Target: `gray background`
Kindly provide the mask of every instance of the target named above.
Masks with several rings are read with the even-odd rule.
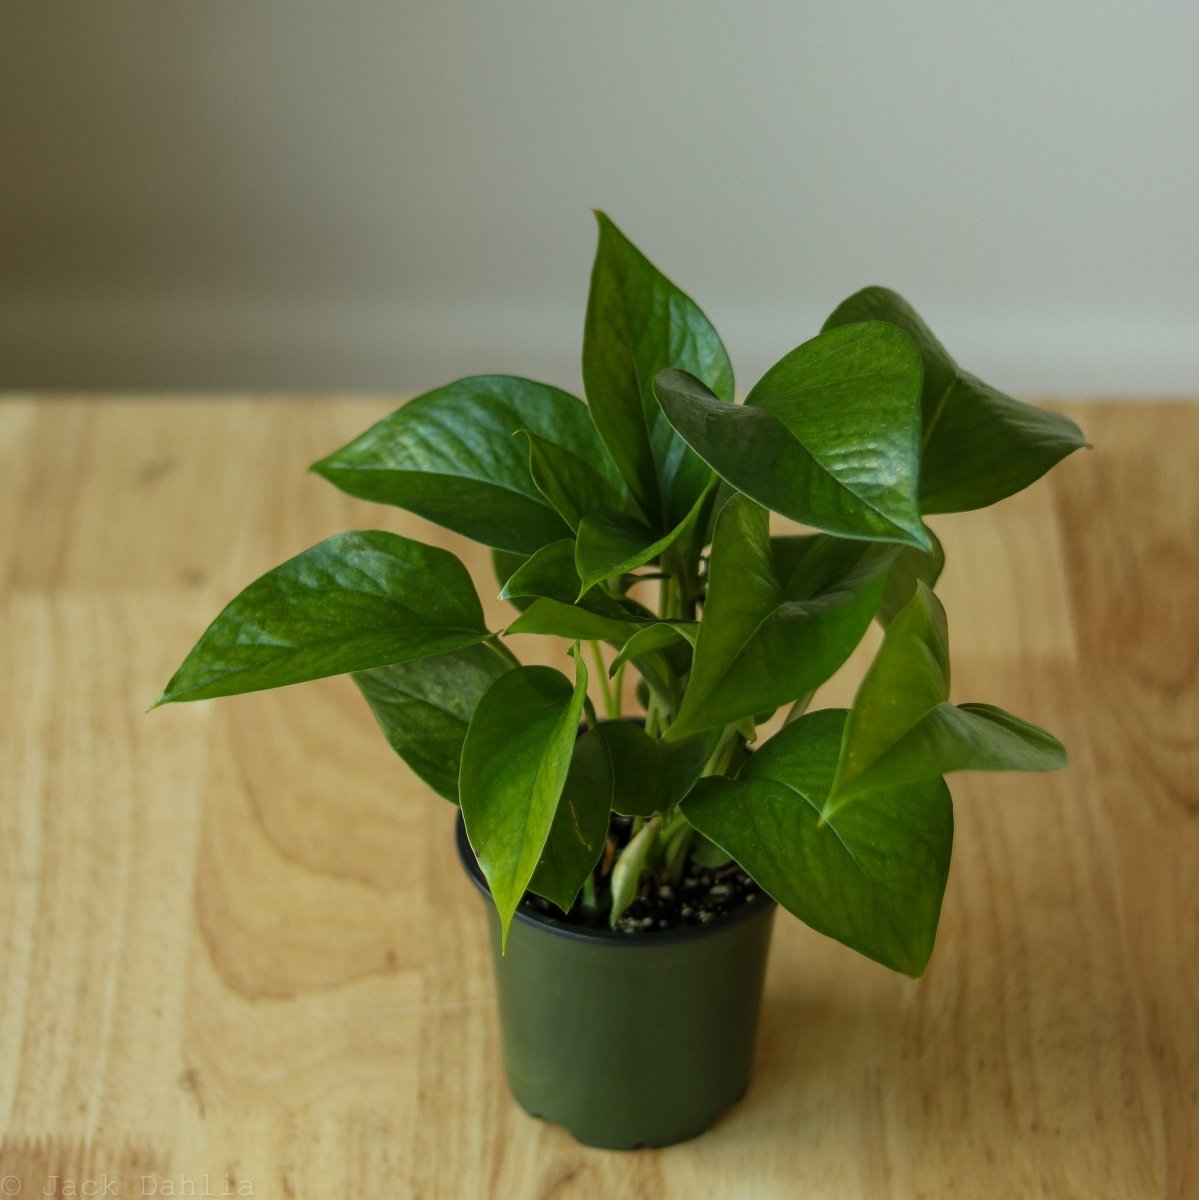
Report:
[[[241,0],[49,2],[0,8],[0,386],[415,390],[475,371],[511,371],[577,387],[579,338],[595,229],[588,209],[600,206],[705,308],[729,344],[743,391],[774,358],[813,333],[837,301],[866,282],[886,282],[909,296],[965,366],[1023,395],[1195,392],[1199,377],[1199,4],[1171,3],[756,3],[685,2],[432,4]]]

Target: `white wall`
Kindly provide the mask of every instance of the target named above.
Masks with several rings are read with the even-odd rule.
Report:
[[[1199,392],[1199,4],[1139,2],[718,3],[708,0],[406,4],[301,0],[109,0],[96,4],[6,0],[0,18],[0,385],[418,389],[478,370],[514,371],[577,386],[579,337],[594,235],[589,208],[602,207],[707,310],[729,343],[742,385],[809,334],[841,297],[867,282],[885,282],[907,294],[966,366],[1019,394]]]

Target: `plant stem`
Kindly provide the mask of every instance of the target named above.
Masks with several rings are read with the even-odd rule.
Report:
[[[661,620],[669,620],[674,614],[674,608],[676,600],[677,584],[674,573],[670,573],[663,579],[660,590],[660,596],[659,615]]]
[[[594,706],[589,696],[584,695],[583,703],[586,722],[589,728],[594,728],[599,722]]]
[[[627,661],[620,664],[613,678],[613,686],[614,716],[617,720],[622,716],[623,696],[623,680]]]
[[[599,641],[589,641],[593,657],[606,715],[608,719],[613,719],[619,715],[610,684],[606,665],[604,661]]]
[[[725,730],[702,772],[704,776],[725,774],[745,744],[745,740],[735,727],[729,726]]]
[[[485,644],[513,667],[517,667],[521,666],[521,662],[517,657],[500,639],[497,634],[485,640]]]
[[[662,733],[665,722],[665,714],[662,702],[657,692],[651,689],[650,700],[647,710],[645,730],[648,736],[656,738]]]

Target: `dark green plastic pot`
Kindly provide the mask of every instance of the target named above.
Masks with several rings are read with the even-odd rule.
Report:
[[[683,929],[632,935],[580,928],[519,909],[509,930],[506,955],[500,956],[499,919],[459,818],[456,844],[464,867],[484,897],[489,916],[503,1053],[511,1091],[527,1113],[561,1124],[582,1144],[611,1149],[666,1146],[696,1136],[745,1093],[749,1080],[775,903],[763,894],[718,922]]]

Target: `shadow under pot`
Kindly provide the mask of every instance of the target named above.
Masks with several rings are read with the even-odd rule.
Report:
[[[775,905],[764,893],[710,924],[632,934],[585,928],[519,907],[509,930],[506,953],[501,957],[499,920],[460,816],[455,835],[461,863],[484,899],[488,913],[503,1052],[510,1089],[525,1112],[564,1126],[580,1144],[611,1149],[665,1146],[695,1137],[744,1094],[749,1082]]]

